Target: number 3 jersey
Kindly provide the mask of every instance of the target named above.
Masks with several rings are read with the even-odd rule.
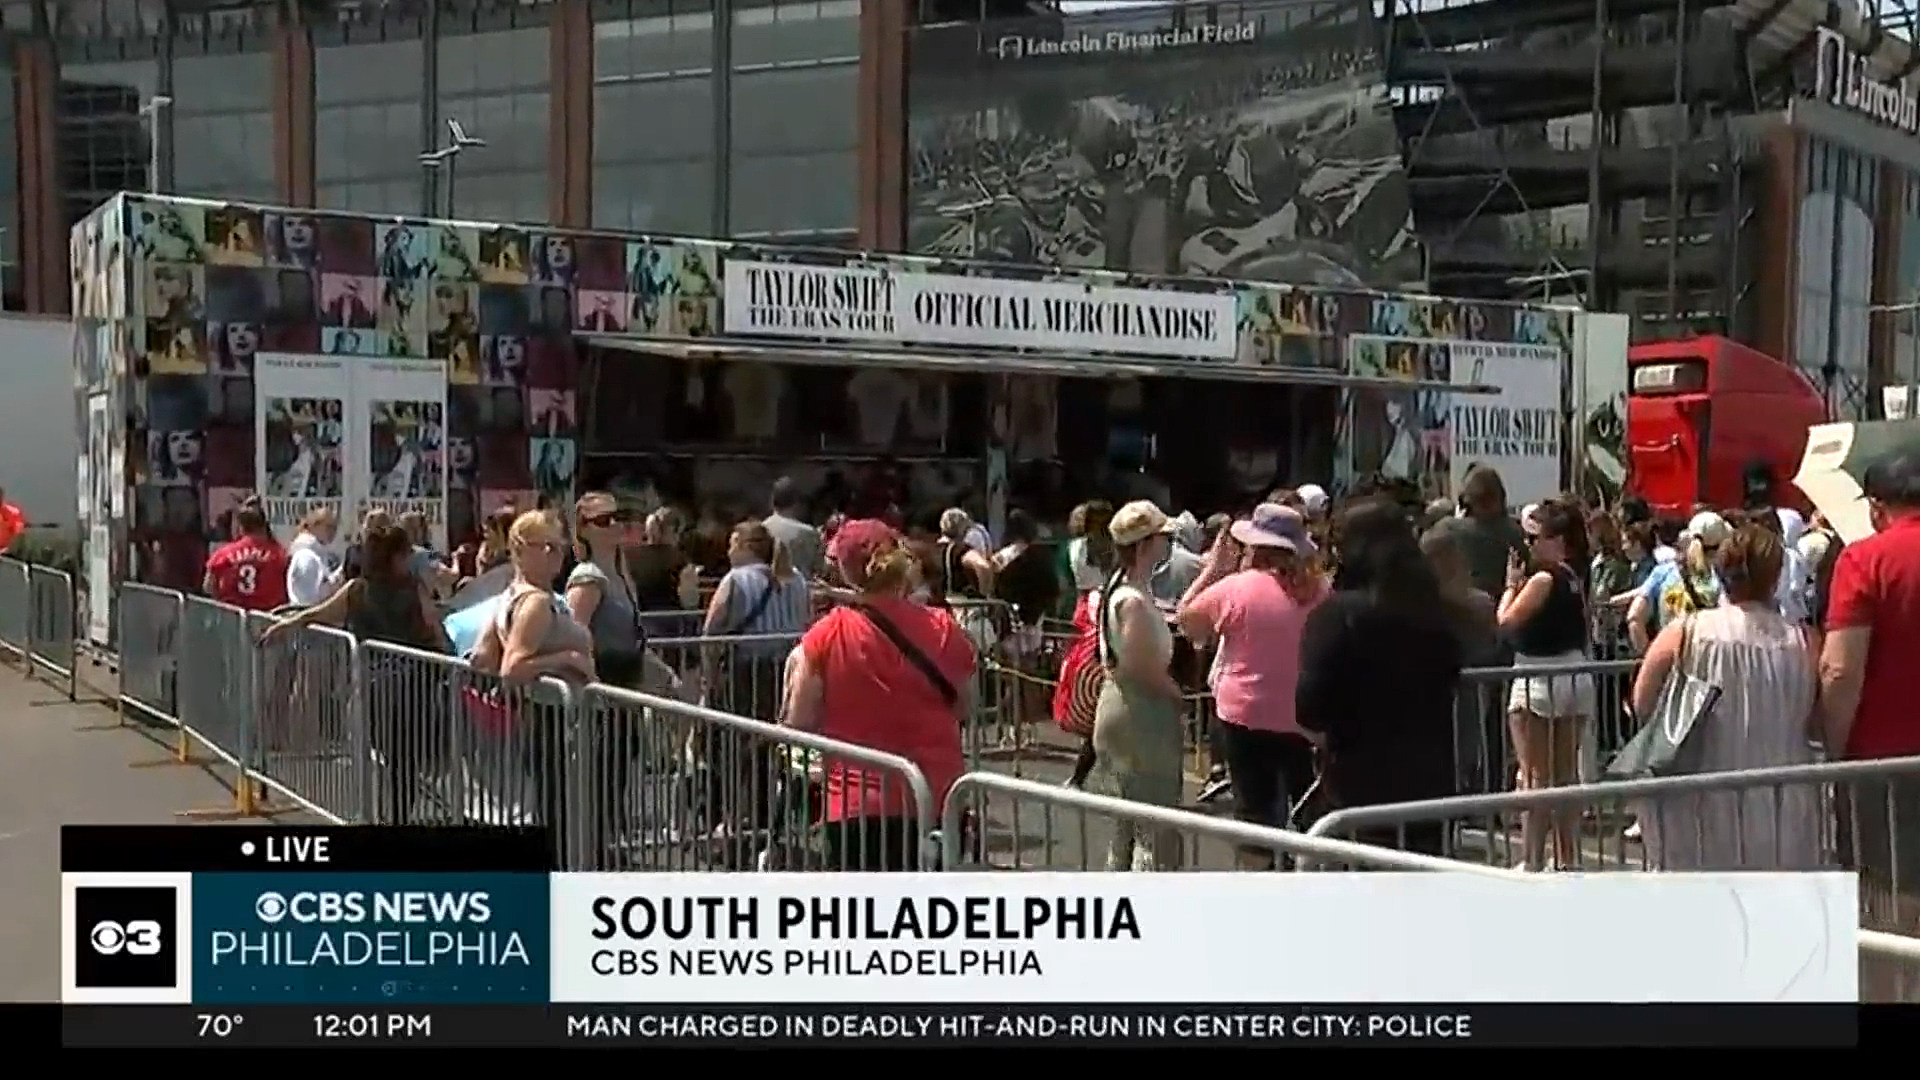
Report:
[[[206,569],[207,583],[214,600],[248,610],[270,611],[288,604],[287,577],[289,557],[284,548],[272,539],[244,535],[220,547],[208,559]]]

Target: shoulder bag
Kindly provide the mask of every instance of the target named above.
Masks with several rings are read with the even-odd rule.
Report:
[[[1651,716],[1607,766],[1603,779],[1620,780],[1688,774],[1697,770],[1697,756],[1692,739],[1702,723],[1712,712],[1722,695],[1722,688],[1689,672],[1688,667],[1694,615],[1689,615],[1683,620],[1681,645]]]
[[[752,624],[764,614],[781,585],[770,569],[766,571],[767,586],[760,597],[753,603],[740,623],[722,633],[722,637],[749,634]]]
[[[863,603],[850,603],[849,607],[863,615],[871,623],[900,651],[904,658],[922,674],[950,708],[960,701],[959,691],[930,658],[887,617],[872,605]]]

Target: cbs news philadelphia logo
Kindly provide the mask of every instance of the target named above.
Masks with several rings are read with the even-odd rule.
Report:
[[[169,886],[80,886],[73,891],[72,952],[73,986],[79,990],[175,988],[178,978],[179,929],[177,923],[177,889]]]

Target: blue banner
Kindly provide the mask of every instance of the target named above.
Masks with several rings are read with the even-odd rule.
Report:
[[[194,875],[192,894],[192,985],[195,1004],[280,1003],[545,1003],[549,996],[549,883],[546,875],[529,873],[219,873]]]

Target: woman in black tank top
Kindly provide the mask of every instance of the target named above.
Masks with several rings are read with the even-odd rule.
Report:
[[[1583,726],[1596,714],[1591,675],[1567,670],[1586,661],[1587,622],[1583,583],[1578,568],[1588,564],[1583,518],[1574,505],[1551,499],[1533,508],[1521,521],[1529,546],[1531,567],[1516,558],[1509,567],[1506,586],[1498,605],[1498,625],[1515,647],[1515,666],[1564,669],[1514,680],[1507,701],[1508,726],[1519,762],[1518,787],[1526,790],[1577,783]],[[1528,868],[1544,869],[1546,835],[1551,824],[1557,863],[1562,866],[1575,865],[1575,818],[1530,811],[1523,815],[1522,840]]]

